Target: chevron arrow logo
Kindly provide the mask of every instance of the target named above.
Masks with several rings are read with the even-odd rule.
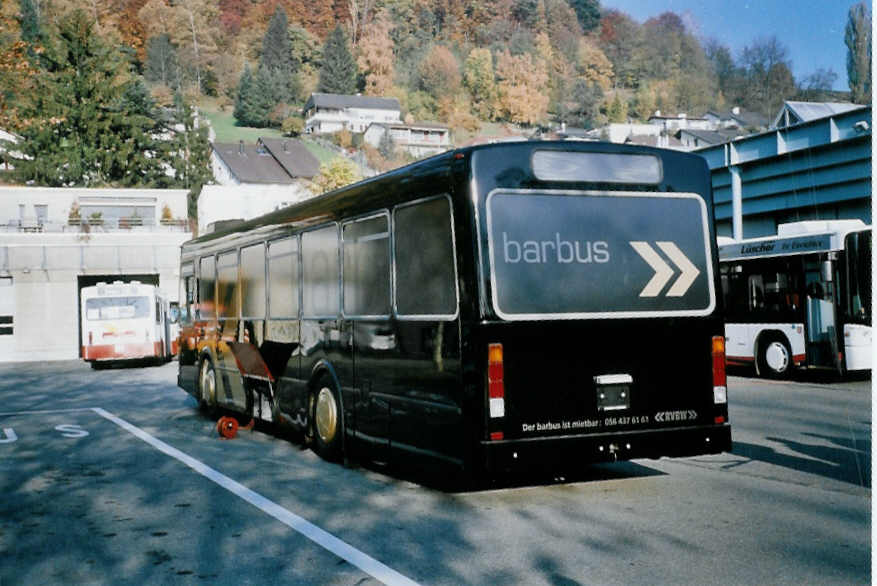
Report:
[[[649,243],[640,241],[631,241],[630,244],[649,266],[654,270],[654,274],[640,293],[638,297],[657,297],[675,273],[674,269],[655,251]],[[662,241],[655,243],[680,271],[680,275],[666,293],[665,297],[681,297],[688,291],[700,272],[673,242]]]

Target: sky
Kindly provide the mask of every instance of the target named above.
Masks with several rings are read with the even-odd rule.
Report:
[[[833,70],[837,75],[833,90],[848,90],[846,66],[847,48],[843,41],[849,8],[858,0],[599,0],[603,9],[618,9],[641,23],[666,11],[672,11],[682,16],[687,25],[699,38],[713,38],[729,48],[736,61],[744,48],[756,39],[774,36],[787,48],[796,82],[821,68]]]

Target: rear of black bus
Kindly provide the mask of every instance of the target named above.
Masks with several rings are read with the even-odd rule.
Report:
[[[481,366],[477,385],[481,415],[478,458],[490,471],[669,456],[690,456],[731,450],[722,326],[709,169],[701,157],[684,153],[601,143],[532,142],[492,146],[470,152],[471,188],[474,192],[481,316],[464,348],[469,360]]]

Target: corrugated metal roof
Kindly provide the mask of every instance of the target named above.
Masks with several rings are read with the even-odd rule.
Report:
[[[789,124],[796,124],[827,117],[866,107],[858,104],[842,102],[810,102],[786,101],[773,122],[773,127],[786,127],[785,113],[789,111]]]

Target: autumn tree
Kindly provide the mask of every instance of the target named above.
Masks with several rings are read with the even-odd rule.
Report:
[[[453,53],[446,47],[442,45],[436,45],[429,52],[421,63],[419,69],[419,87],[439,101],[442,98],[455,95],[461,88],[461,76],[457,60]]]
[[[641,27],[627,15],[617,10],[609,10],[602,16],[598,38],[599,46],[612,64],[614,73],[613,87],[635,88],[639,81],[638,61],[636,57],[642,45],[641,37],[642,37]]]
[[[796,85],[791,70],[791,64],[788,58],[788,49],[773,36],[768,38],[758,38],[751,44],[744,47],[741,58],[744,77],[743,105],[747,108],[770,117],[776,114],[783,102],[796,94]]]
[[[365,95],[380,96],[387,95],[393,86],[394,76],[394,65],[393,42],[390,36],[392,25],[386,12],[381,12],[362,33],[357,49],[357,62],[359,69],[365,77],[365,86],[364,91]]]
[[[352,94],[356,92],[356,85],[357,67],[349,47],[347,36],[342,26],[338,25],[329,36],[324,45],[322,55],[322,66],[320,70],[319,80],[317,92],[340,94]]]
[[[511,122],[532,125],[546,119],[549,97],[543,90],[547,83],[547,74],[544,69],[533,62],[529,54],[514,56],[507,49],[498,55],[496,69],[499,108],[501,117]]]
[[[802,78],[799,84],[797,98],[804,101],[831,101],[832,97],[831,93],[834,84],[838,76],[832,69],[817,68],[815,72]]]
[[[147,35],[151,37],[164,33],[168,35],[171,41],[177,48],[181,70],[187,74],[194,84],[194,89],[202,93],[207,87],[209,78],[208,71],[218,52],[217,31],[218,7],[214,0],[178,0],[169,5],[162,0],[150,0],[139,10],[138,15],[146,30]]]
[[[612,86],[613,72],[612,64],[603,52],[590,37],[583,37],[579,43],[576,65],[578,74],[583,78],[590,83],[597,84],[604,91],[606,91]]]
[[[870,103],[871,97],[871,71],[872,67],[871,28],[871,18],[864,3],[860,2],[850,8],[847,21],[844,40],[848,50],[847,57],[847,72],[852,101],[859,104]]]
[[[360,177],[353,163],[344,158],[336,157],[326,164],[321,165],[319,175],[314,178],[312,183],[317,194],[322,194],[358,181]]]
[[[487,48],[476,48],[471,51],[464,64],[463,83],[471,95],[473,108],[476,114],[483,120],[489,120],[493,118],[496,107],[496,88],[492,54]]]

